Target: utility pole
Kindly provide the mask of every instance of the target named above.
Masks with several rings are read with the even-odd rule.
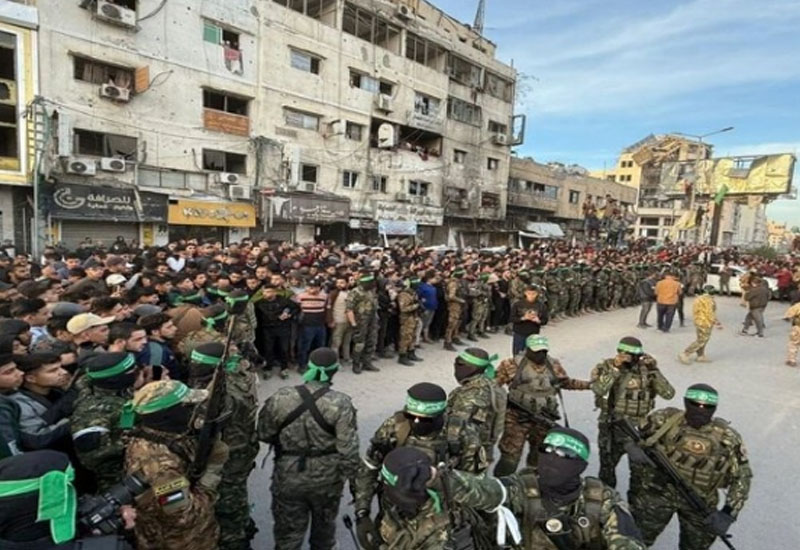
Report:
[[[484,26],[485,22],[485,0],[479,0],[479,2],[473,26],[473,30],[479,34],[479,35],[483,35]]]

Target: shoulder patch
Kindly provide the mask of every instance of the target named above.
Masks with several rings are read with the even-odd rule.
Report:
[[[184,477],[180,477],[163,484],[153,487],[154,494],[158,497],[168,494],[181,489],[188,487],[189,485],[188,479]]]

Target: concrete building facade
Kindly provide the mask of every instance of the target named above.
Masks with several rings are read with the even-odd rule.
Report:
[[[32,223],[32,187],[35,158],[34,142],[36,130],[32,117],[27,116],[28,107],[38,92],[37,39],[38,14],[35,7],[16,3],[5,2],[0,5],[0,242],[11,241],[19,251],[26,252],[31,239]]]
[[[587,171],[577,166],[565,166],[555,163],[545,164],[539,163],[530,158],[522,158],[512,157],[509,182],[508,201],[509,226],[525,233],[532,223],[547,222],[558,224],[567,235],[579,234],[584,230],[582,205],[588,197],[598,204],[603,204],[608,197],[614,199],[623,211],[632,212],[637,200],[637,190],[632,187],[606,179],[597,178],[589,175]]]
[[[117,235],[151,245],[186,236],[214,237],[231,242],[249,235],[306,242],[315,239],[377,240],[379,224],[402,233],[416,222],[416,236],[425,243],[458,242],[462,235],[501,233],[505,214],[516,71],[495,59],[495,45],[427,2],[412,0],[228,0],[221,2],[134,0],[87,0],[80,2],[40,2],[41,94],[48,126],[40,210],[52,238],[74,245],[85,237],[108,241]]]

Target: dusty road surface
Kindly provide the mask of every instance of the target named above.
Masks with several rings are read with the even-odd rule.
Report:
[[[714,331],[707,353],[713,360],[712,364],[684,366],[676,358],[677,353],[692,341],[695,332],[691,322],[691,299],[686,302],[687,326],[680,329],[677,318],[670,334],[635,328],[639,308],[583,316],[546,327],[543,332],[551,339],[551,354],[560,358],[571,377],[586,378],[599,359],[613,356],[616,343],[622,336],[631,335],[641,338],[646,350],[657,358],[661,369],[676,388],[676,397],[668,404],[680,407],[686,386],[696,382],[707,382],[721,393],[718,415],[728,420],[744,437],[754,472],[754,479],[749,502],[731,530],[738,550],[765,550],[794,549],[800,546],[800,522],[798,518],[798,490],[800,486],[797,457],[800,447],[800,370],[784,366],[789,325],[780,319],[787,306],[773,302],[766,310],[767,329],[765,339],[738,335],[745,312],[736,298],[717,298],[719,315],[725,328]],[[419,354],[426,360],[414,367],[404,367],[391,360],[379,361],[380,372],[356,376],[347,369],[336,376],[335,388],[351,395],[358,410],[358,420],[363,452],[370,437],[379,424],[402,405],[406,388],[420,381],[431,381],[449,390],[456,384],[452,374],[453,353],[442,350],[440,345],[428,345]],[[262,455],[250,481],[253,516],[260,530],[253,544],[255,550],[273,549],[270,485],[271,457],[260,467],[267,448],[262,447]],[[591,392],[565,392],[565,398],[571,424],[586,433],[594,445],[597,436],[596,419]],[[480,342],[487,350],[505,357],[510,356],[511,340],[509,336],[498,335]],[[653,547],[657,550],[677,549],[677,521],[673,520]],[[280,385],[299,384],[299,376],[295,374],[287,381],[272,379],[259,387],[262,401]],[[339,521],[337,534],[340,549],[353,549],[352,539]],[[627,462],[624,458],[618,469],[619,489],[625,495],[627,488]],[[597,475],[597,452],[592,448],[592,459],[587,474]],[[347,490],[340,512],[353,514]],[[668,402],[658,401],[657,407],[667,406]],[[655,325],[654,310],[649,321]],[[713,548],[725,548],[718,541]]]

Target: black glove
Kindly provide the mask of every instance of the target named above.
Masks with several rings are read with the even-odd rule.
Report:
[[[624,446],[626,452],[631,463],[640,465],[644,465],[654,467],[655,465],[647,455],[637,444],[632,441],[628,441]]]
[[[378,550],[381,541],[381,537],[369,515],[368,511],[364,510],[356,511],[356,527],[357,537],[360,545],[363,550]]]
[[[723,511],[715,511],[705,518],[705,522],[711,532],[721,537],[724,537],[735,520],[731,515]]]

